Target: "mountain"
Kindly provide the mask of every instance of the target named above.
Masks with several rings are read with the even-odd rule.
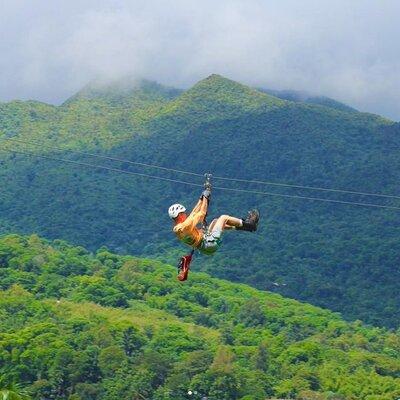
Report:
[[[104,94],[80,96],[58,108],[37,103],[14,102],[0,105],[0,131],[23,142],[2,142],[0,148],[89,164],[100,164],[108,167],[202,185],[204,172],[212,172],[215,176],[397,195],[400,168],[398,124],[375,115],[279,99],[217,75],[213,75],[168,100],[164,95],[169,89],[153,84],[156,93],[143,103],[113,102]],[[274,290],[284,295],[338,311],[349,320],[360,319],[368,323],[398,329],[400,308],[398,256],[400,252],[400,217],[396,210],[362,207],[214,189],[209,218],[222,213],[242,216],[252,206],[261,210],[262,222],[258,233],[230,232],[225,235],[222,248],[213,258],[197,257],[194,267],[218,277],[250,284],[260,289]],[[18,154],[1,153],[0,232],[38,233],[49,239],[61,238],[93,250],[105,245],[116,251],[150,257],[173,263],[185,250],[173,237],[166,210],[171,203],[180,202],[190,207],[196,201],[201,188],[98,169],[82,165]],[[316,197],[357,202],[399,206],[397,199],[312,191],[252,183],[225,181],[214,178],[214,185],[293,196]],[[68,150],[77,150],[198,173],[199,177],[72,153]]]
[[[312,95],[306,92],[301,91],[287,90],[275,90],[260,88],[259,90],[281,99],[297,102],[304,102],[304,103],[320,105],[336,109],[340,111],[353,112],[358,112],[357,110],[345,104],[325,96],[318,96]]]
[[[63,104],[66,105],[81,100],[93,100],[102,101],[111,106],[142,107],[149,104],[160,103],[170,100],[178,96],[183,91],[178,89],[163,86],[153,81],[145,80],[123,79],[112,82],[93,82],[89,84]]]
[[[262,399],[270,397],[329,400],[383,400],[397,398],[400,393],[400,335],[383,329],[365,326],[359,321],[347,323],[338,314],[243,285],[212,278],[205,273],[191,273],[190,280],[182,284],[176,280],[176,269],[156,261],[117,255],[103,248],[93,254],[80,247],[74,247],[61,240],[50,242],[35,236],[8,235],[0,238],[0,373],[4,387],[13,382],[28,390],[34,399],[113,400],[124,398],[175,400],[188,399],[188,393],[213,400]]]

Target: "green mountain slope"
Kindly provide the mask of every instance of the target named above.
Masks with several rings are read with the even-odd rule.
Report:
[[[15,382],[29,389],[35,399],[115,399],[126,398],[176,400],[187,399],[188,389],[212,400],[261,399],[268,397],[283,397],[303,399],[325,399],[390,400],[400,395],[400,335],[381,329],[364,326],[359,322],[347,323],[337,314],[242,285],[216,279],[202,273],[192,273],[189,281],[184,284],[177,281],[174,268],[155,261],[115,255],[103,248],[93,255],[81,247],[73,247],[59,240],[50,243],[35,236],[25,237],[11,235],[0,238],[0,371],[3,386]]]
[[[309,94],[306,92],[290,90],[273,90],[261,88],[259,90],[261,91],[282,99],[297,102],[304,102],[304,103],[320,105],[328,107],[342,111],[351,112],[357,112],[357,110],[345,104],[325,96],[317,96]]]
[[[1,144],[0,148],[10,148],[145,173],[202,184],[202,179],[57,151],[46,145],[102,153],[131,160],[202,173],[210,170],[214,175],[382,193],[397,193],[400,166],[398,125],[375,115],[343,111],[321,106],[282,100],[213,74],[178,96],[170,99],[164,94],[169,90],[153,84],[150,93],[142,103],[117,102],[114,91],[81,96],[60,107],[18,102],[2,105],[0,130],[9,136],[14,135],[23,140],[38,140],[46,144],[41,146],[17,143]],[[398,255],[400,251],[399,212],[221,191],[214,190],[210,218],[223,212],[242,216],[249,207],[258,206],[263,218],[259,234],[227,233],[220,253],[211,258],[198,258],[194,267],[231,280],[249,283],[261,289],[272,289],[289,296],[339,311],[348,319],[358,318],[374,324],[397,328],[400,314]],[[140,254],[172,262],[185,251],[172,236],[166,210],[170,204],[179,201],[189,206],[195,203],[199,191],[187,186],[64,164],[60,162],[1,153],[0,179],[3,189],[0,193],[0,232],[36,232],[48,238],[61,238],[95,249],[105,244],[116,251]],[[215,185],[303,196],[316,196],[313,192],[215,180]],[[346,196],[319,192],[318,196],[352,201],[399,205],[395,201],[356,196]]]

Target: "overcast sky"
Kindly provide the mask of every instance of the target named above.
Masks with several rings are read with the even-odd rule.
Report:
[[[0,0],[0,100],[23,99],[35,99],[58,104],[92,80],[99,77],[111,79],[129,75],[151,79],[177,87],[187,87],[213,72],[247,84],[275,89],[296,89],[329,96],[362,110],[380,114],[400,121],[400,0],[170,0],[124,0]]]

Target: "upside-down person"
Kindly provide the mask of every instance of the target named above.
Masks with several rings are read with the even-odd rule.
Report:
[[[206,189],[189,215],[186,214],[186,208],[180,204],[175,204],[171,205],[168,211],[170,217],[174,223],[173,231],[180,241],[191,247],[194,250],[198,250],[202,253],[208,255],[214,254],[220,246],[222,238],[222,233],[226,230],[237,230],[255,232],[259,221],[259,212],[256,210],[249,211],[248,216],[243,219],[234,217],[227,215],[222,215],[218,218],[214,219],[206,230],[199,228],[199,226],[204,220],[207,214],[208,205],[211,194],[210,190]],[[182,281],[187,279],[192,254],[189,256],[182,257],[183,263],[178,279]]]

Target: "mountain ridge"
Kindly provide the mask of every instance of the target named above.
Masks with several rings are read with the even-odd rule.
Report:
[[[274,90],[266,88],[259,88],[258,90],[272,95],[279,98],[290,101],[298,102],[302,102],[310,104],[315,104],[336,109],[341,111],[352,112],[361,112],[354,108],[344,103],[338,101],[329,97],[324,96],[320,96],[314,95],[304,91],[288,90]]]
[[[153,80],[128,78],[111,81],[94,81],[86,85],[75,94],[67,99],[59,106],[54,105],[34,100],[14,100],[7,102],[0,102],[3,106],[15,104],[24,105],[38,105],[59,108],[63,108],[76,101],[83,100],[100,100],[110,106],[133,107],[137,106],[142,107],[154,104],[159,106],[165,102],[172,101],[182,96],[181,103],[194,97],[198,99],[203,95],[209,98],[211,93],[215,94],[210,98],[214,101],[218,99],[235,103],[234,95],[240,94],[248,97],[247,102],[253,97],[253,102],[250,101],[249,107],[265,102],[271,105],[281,106],[289,104],[304,104],[320,106],[339,111],[376,116],[377,114],[361,112],[345,104],[324,96],[317,96],[304,92],[292,90],[275,90],[257,87],[253,88],[217,74],[212,74],[199,81],[188,89],[180,89],[164,85]],[[391,122],[388,118],[379,117]],[[232,93],[232,98],[226,95]]]

